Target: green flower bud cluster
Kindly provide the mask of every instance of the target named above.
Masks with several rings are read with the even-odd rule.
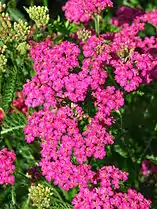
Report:
[[[96,52],[98,56],[104,49],[104,45],[98,45],[96,48]]]
[[[28,26],[28,23],[21,20],[19,22],[15,22],[13,26],[14,34],[15,32],[14,36],[14,40],[18,41],[16,42],[26,41],[27,37],[27,36],[30,32],[30,26]]]
[[[1,13],[0,14],[0,37],[1,41],[4,41],[2,42],[7,43],[8,41],[12,41],[13,39],[13,34],[11,22],[10,18],[8,14],[9,13],[3,13],[5,12]]]
[[[39,29],[41,27],[39,26],[44,26],[48,24],[50,18],[48,12],[48,8],[43,6],[29,6],[31,7],[27,8],[24,7],[26,11],[29,15],[30,19],[33,19],[31,20],[35,21],[36,24]]]
[[[26,54],[27,50],[29,50],[30,46],[26,41],[25,42],[19,43],[16,48],[16,50],[20,52],[21,56],[22,55]]]
[[[91,31],[89,31],[84,28],[84,29],[77,31],[78,38],[83,41],[86,41],[89,37],[90,39],[91,33]]]
[[[6,7],[6,4],[2,4],[0,1],[0,13],[4,11]]]
[[[35,206],[39,209],[51,208],[50,207],[50,197],[53,195],[52,190],[51,188],[47,187],[46,187],[43,185],[39,183],[39,184],[35,186],[36,185],[32,185],[29,189],[29,196],[30,198],[33,202],[33,206]]]
[[[6,43],[15,41],[20,42],[22,42],[26,41],[27,37],[30,32],[30,27],[27,22],[23,22],[21,19],[19,22],[15,22],[12,26],[10,18],[8,14],[8,13],[3,12],[1,13],[0,14],[0,38],[2,42],[6,44]]]
[[[1,47],[0,45],[0,53],[2,53],[2,55],[5,51],[7,47],[6,45],[2,45]]]
[[[0,55],[0,72],[5,72],[6,70],[7,59],[5,55],[1,54]]]

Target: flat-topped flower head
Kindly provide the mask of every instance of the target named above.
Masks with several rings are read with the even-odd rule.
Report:
[[[89,20],[93,18],[94,15],[99,14],[108,7],[112,7],[113,5],[111,0],[90,0],[92,1],[86,0],[68,0],[64,7],[63,6],[63,11],[65,11],[65,15],[67,19],[71,22],[73,22],[76,24],[83,22],[84,23],[88,22]]]
[[[82,209],[86,208],[93,209],[97,208],[116,209],[150,209],[151,207],[151,201],[146,199],[145,199],[143,195],[130,188],[129,188],[127,192],[125,193],[120,192],[120,183],[124,182],[126,181],[128,177],[128,173],[124,172],[123,172],[114,166],[104,166],[103,168],[99,169],[95,177],[94,178],[93,185],[90,187],[80,188],[80,190],[78,194],[76,194],[72,202],[74,209]]]
[[[14,184],[14,176],[12,174],[15,168],[15,165],[13,164],[16,158],[16,156],[14,152],[12,151],[8,151],[7,148],[2,148],[4,149],[0,150],[0,166],[1,164],[0,169],[0,185],[5,184]]]

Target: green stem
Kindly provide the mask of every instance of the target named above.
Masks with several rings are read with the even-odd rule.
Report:
[[[54,187],[53,189],[53,193],[57,195],[55,196],[57,196],[59,200],[63,202],[63,201],[60,195],[56,189]]]
[[[2,104],[2,71],[0,69],[0,108]]]
[[[121,125],[121,131],[123,128],[123,120],[121,112],[118,110],[116,112],[120,117],[120,119],[121,123],[120,121]]]
[[[34,0],[30,0],[30,6],[33,6],[34,4]]]
[[[19,171],[15,173],[19,174],[27,179],[29,179],[29,177],[28,177],[24,174],[21,172]]]
[[[9,132],[11,132],[19,129],[23,129],[25,126],[26,125],[22,125],[14,127],[4,130],[1,131],[1,135],[3,135]]]
[[[8,3],[11,8],[16,8],[16,0],[10,0],[9,3]]]
[[[153,139],[154,138],[150,138],[148,141],[148,142],[143,152],[142,153],[142,154],[138,160],[138,162],[140,162],[141,163],[143,158],[147,152],[147,150],[148,150]]]
[[[53,187],[52,188],[53,193],[57,196],[55,197],[58,197],[59,200],[63,202],[63,201],[60,195],[57,190]],[[50,183],[49,185],[46,181],[47,186],[50,186]],[[52,186],[53,185],[51,185],[51,186]]]
[[[13,205],[16,205],[15,192],[15,188],[13,184],[12,187],[11,193],[12,201]]]
[[[52,191],[54,194],[53,199],[52,197],[53,202],[55,199],[55,201],[60,203],[64,205],[66,209],[67,204],[69,206],[72,206],[68,203],[65,203],[64,201],[57,190],[53,187],[52,187]],[[51,185],[47,182],[45,182],[48,187],[52,186],[53,185]],[[63,193],[66,191],[62,190]]]
[[[53,197],[52,201],[60,203],[66,207],[67,205],[70,206],[72,206],[68,203],[66,203],[62,200],[56,199],[58,198]]]
[[[24,114],[12,104],[9,106],[16,112],[22,116],[23,116],[23,117],[25,120],[26,123],[26,118]]]
[[[48,7],[48,1],[47,0],[43,0],[43,5],[46,7]]]
[[[95,23],[95,27],[96,33],[98,36],[100,32],[100,16],[98,15],[96,15],[94,19]]]
[[[5,139],[5,143],[10,151],[11,149],[12,151],[12,147],[8,139],[6,137]]]
[[[29,209],[30,199],[30,197],[28,197],[26,201],[24,203],[21,209]]]
[[[69,199],[68,192],[62,189],[62,191],[64,195],[66,200],[69,201]]]

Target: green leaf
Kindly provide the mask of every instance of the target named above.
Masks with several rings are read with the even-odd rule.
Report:
[[[54,200],[51,205],[53,209],[72,209],[72,206],[70,204],[66,203],[61,203]]]
[[[156,38],[156,29],[152,24],[148,23],[145,24],[145,29],[144,30],[139,32],[138,34],[141,38],[145,38],[147,35],[148,37],[155,36]]]
[[[10,104],[13,98],[15,90],[16,85],[17,73],[17,68],[15,68],[10,71],[12,72],[9,72],[9,76],[5,83],[3,88],[2,91],[2,107],[5,113],[7,112]]]
[[[19,19],[25,20],[24,16],[18,9],[9,7],[7,10],[8,14],[9,13],[11,20],[15,21],[19,21]]]
[[[22,207],[20,208],[23,209],[30,209],[29,202],[30,204],[30,198],[27,198],[23,203]]]
[[[65,27],[68,28],[69,27],[69,23],[68,19],[65,23]]]
[[[125,158],[128,158],[128,156],[127,152],[123,149],[122,148],[119,144],[115,145],[114,144],[114,148],[116,152],[120,155]]]
[[[157,156],[151,155],[147,155],[146,158],[147,159],[151,161],[152,163],[157,164]]]
[[[26,120],[24,115],[20,114],[19,114],[14,113],[10,114],[6,117],[5,118],[3,122],[2,127],[1,135],[3,135],[16,132],[24,128],[26,124]]]

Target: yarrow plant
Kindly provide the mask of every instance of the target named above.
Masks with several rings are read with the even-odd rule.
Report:
[[[108,38],[107,34],[97,36],[89,32],[84,38],[83,34],[87,31],[78,32],[77,44],[69,41],[65,41],[53,47],[49,39],[38,44],[30,41],[31,47],[30,53],[34,62],[35,76],[28,83],[24,85],[23,93],[25,97],[25,104],[29,107],[35,108],[40,106],[39,111],[34,113],[28,117],[28,123],[24,130],[25,134],[25,139],[29,143],[40,137],[41,141],[41,161],[39,164],[43,174],[48,181],[54,181],[54,184],[67,191],[75,187],[79,187],[80,191],[73,200],[74,208],[95,208],[107,205],[108,208],[150,208],[150,201],[148,201],[140,194],[131,189],[126,193],[119,192],[119,180],[127,181],[127,175],[121,171],[114,167],[105,167],[94,172],[89,158],[102,159],[106,156],[105,147],[114,143],[114,137],[107,131],[116,121],[112,114],[113,111],[118,111],[124,104],[124,95],[122,90],[117,89],[117,86],[108,85],[106,80],[110,79],[111,73],[114,73],[115,81],[128,92],[135,90],[140,84],[152,82],[151,73],[156,65],[156,57],[151,54],[149,50],[149,45],[142,47],[142,52],[139,50],[149,38],[142,40],[138,35],[139,30],[144,30],[145,23],[141,19],[137,19],[131,24],[121,28],[119,32]],[[84,103],[88,97],[96,111],[91,115],[84,106]],[[109,170],[114,171],[110,173],[112,181],[107,187],[106,183],[110,180],[105,179],[99,180],[99,176],[102,170],[104,177],[110,175],[105,173]],[[85,119],[86,121],[83,129],[79,126]],[[88,189],[89,181],[93,186]],[[100,180],[100,188],[96,186]],[[116,189],[111,188],[112,183]],[[105,190],[108,195],[104,196]],[[71,9],[71,13],[75,11]],[[71,3],[70,0],[67,5]]]
[[[8,151],[7,148],[3,148],[5,149],[0,150],[0,162],[1,166],[0,171],[0,185],[5,184],[14,184],[14,182],[15,180],[13,175],[12,175],[15,168],[14,162],[16,158],[16,156],[14,152],[12,151]]]
[[[15,88],[14,97],[8,102],[7,107],[0,108],[0,122],[2,126],[2,134],[10,137],[4,140],[10,150],[12,144],[18,154],[26,163],[21,160],[16,163],[17,167],[15,173],[18,179],[20,175],[24,177],[29,192],[28,199],[24,204],[29,208],[31,199],[32,205],[38,208],[50,208],[99,209],[103,208],[118,209],[150,209],[152,205],[150,198],[139,187],[137,167],[134,172],[135,182],[132,182],[132,170],[129,176],[129,172],[137,162],[139,167],[149,148],[152,139],[143,147],[144,151],[142,155],[135,157],[130,154],[131,150],[132,136],[128,134],[128,145],[124,137],[129,129],[122,114],[129,109],[130,100],[135,94],[135,101],[145,87],[154,82],[156,78],[157,62],[156,50],[157,40],[155,36],[147,36],[146,27],[157,28],[156,11],[148,12],[137,8],[123,7],[118,8],[115,16],[109,21],[103,17],[104,11],[114,6],[113,2],[109,0],[68,0],[62,8],[68,21],[62,24],[59,19],[49,24],[50,18],[47,7],[33,6],[25,9],[36,25],[33,29],[26,22],[20,21],[13,24],[8,15],[0,15],[1,19],[4,19],[2,26],[13,32],[11,38],[7,31],[1,34],[4,43],[1,48],[0,63],[0,69],[5,68],[9,62],[5,57],[6,49],[12,43],[16,43],[16,53],[23,57],[28,50],[33,63],[33,68],[29,76],[24,76],[23,90]],[[15,168],[14,162],[16,158],[14,152],[5,148],[0,151],[0,160],[3,166],[0,172],[1,184],[14,184],[13,172]],[[20,132],[15,135],[6,135],[10,132],[18,131],[20,129],[24,130],[24,141],[21,133],[22,145],[17,141]],[[150,173],[144,160],[142,166],[143,174]],[[149,117],[149,104],[144,110],[144,119]],[[12,198],[14,204],[14,190],[12,188]],[[117,163],[124,158],[124,164]],[[138,124],[137,130],[144,124]],[[137,149],[137,156],[142,149]],[[1,5],[0,11],[6,9]],[[5,101],[2,94],[2,104]],[[51,34],[54,29],[55,34]],[[156,131],[156,126],[152,131]],[[150,100],[153,101],[153,95]]]

